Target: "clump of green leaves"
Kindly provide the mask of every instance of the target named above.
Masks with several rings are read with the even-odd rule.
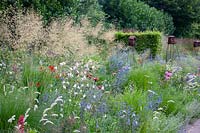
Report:
[[[124,28],[133,28],[140,31],[151,30],[156,30],[164,32],[168,34],[173,33],[174,29],[172,18],[171,16],[156,9],[152,7],[151,7],[144,3],[140,1],[134,0],[100,0],[100,2],[103,6],[104,11],[108,14],[109,14],[109,16],[108,20],[111,21],[118,22],[115,24],[117,24]]]

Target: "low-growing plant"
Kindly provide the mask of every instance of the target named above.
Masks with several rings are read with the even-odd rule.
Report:
[[[133,84],[137,89],[146,90],[148,90],[154,88],[158,88],[159,86],[159,82],[162,78],[163,74],[162,76],[163,70],[163,66],[157,63],[158,64],[154,63],[155,64],[149,63],[148,65],[148,63],[143,66],[135,69],[132,69],[129,74],[129,82]]]
[[[37,89],[38,92],[42,93],[44,90],[45,89],[50,88],[50,85],[55,83],[55,81],[59,78],[59,74],[55,71],[57,71],[55,66],[54,65],[44,66],[41,64],[35,64],[35,62],[31,59],[33,58],[28,58],[27,62],[24,63],[22,77],[22,81],[24,86],[28,86]]]
[[[183,116],[180,114],[174,115],[176,116],[172,115],[167,116],[161,112],[155,111],[154,111],[151,116],[145,117],[147,118],[141,127],[138,131],[141,132],[175,132],[179,131],[184,123],[183,122]]]
[[[17,124],[16,120],[18,120],[19,116],[25,114],[26,110],[34,104],[34,99],[36,95],[34,93],[31,89],[27,87],[23,87],[17,88],[14,86],[7,84],[9,85],[4,85],[3,88],[0,88],[1,89],[4,91],[0,93],[0,129],[10,130],[14,130],[14,126],[18,125]]]

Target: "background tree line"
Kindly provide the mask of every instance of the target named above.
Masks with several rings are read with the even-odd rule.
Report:
[[[175,32],[173,32],[177,35],[182,36],[188,35],[192,33],[198,38],[200,33],[197,34],[199,31],[198,28],[200,25],[200,0],[141,0],[153,7],[154,7],[159,10],[161,10],[168,13],[173,17],[173,21],[176,28]]]
[[[86,16],[95,24],[102,20],[114,24],[119,28],[132,28],[136,30],[142,31],[147,30],[158,30],[163,32],[166,34],[174,34],[177,36],[190,37],[194,37],[198,38],[200,35],[199,31],[200,25],[200,0],[145,0],[2,0],[0,3],[0,10],[6,10],[10,6],[23,9],[25,13],[27,9],[32,8],[42,15],[44,21],[46,25],[54,18],[63,17],[68,16],[72,18],[77,22],[83,17]]]
[[[101,10],[100,5],[99,5],[97,0],[3,0],[1,1],[0,2],[0,10],[5,10],[9,7],[11,6],[17,8],[23,9],[24,13],[25,13],[27,9],[32,8],[36,11],[43,16],[44,24],[48,24],[52,19],[60,17],[61,18],[67,16],[72,18],[76,21],[80,20],[81,17],[85,15],[87,15],[88,18],[94,18],[90,21],[97,22],[104,18],[104,12]]]

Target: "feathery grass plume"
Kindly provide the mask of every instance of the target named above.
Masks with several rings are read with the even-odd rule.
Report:
[[[106,33],[102,22],[99,22],[96,26],[92,26],[88,19],[84,18],[80,21],[80,25],[74,23],[73,19],[67,18],[62,20],[58,19],[53,20],[47,27],[44,27],[41,16],[39,15],[32,9],[27,10],[25,14],[21,9],[17,9],[17,12],[13,12],[13,19],[9,19],[7,15],[10,11],[15,10],[11,8],[4,12],[0,12],[0,16],[2,16],[0,20],[0,26],[1,28],[0,33],[2,33],[0,40],[8,41],[11,46],[15,49],[28,51],[32,53],[33,52],[38,52],[49,56],[62,55],[70,55],[70,54],[82,57],[86,55],[90,55],[93,53],[98,53],[101,48],[97,48],[94,44],[94,41],[89,47],[88,43],[87,36],[92,36],[100,39],[100,36],[105,36],[104,33]],[[11,25],[11,20],[15,24],[14,30]],[[108,42],[109,42],[113,39],[109,39]],[[111,36],[107,38],[112,38]],[[106,39],[102,39],[106,41]]]

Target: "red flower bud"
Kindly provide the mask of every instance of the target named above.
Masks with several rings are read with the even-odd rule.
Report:
[[[55,72],[55,67],[51,65],[48,67],[51,72]]]

